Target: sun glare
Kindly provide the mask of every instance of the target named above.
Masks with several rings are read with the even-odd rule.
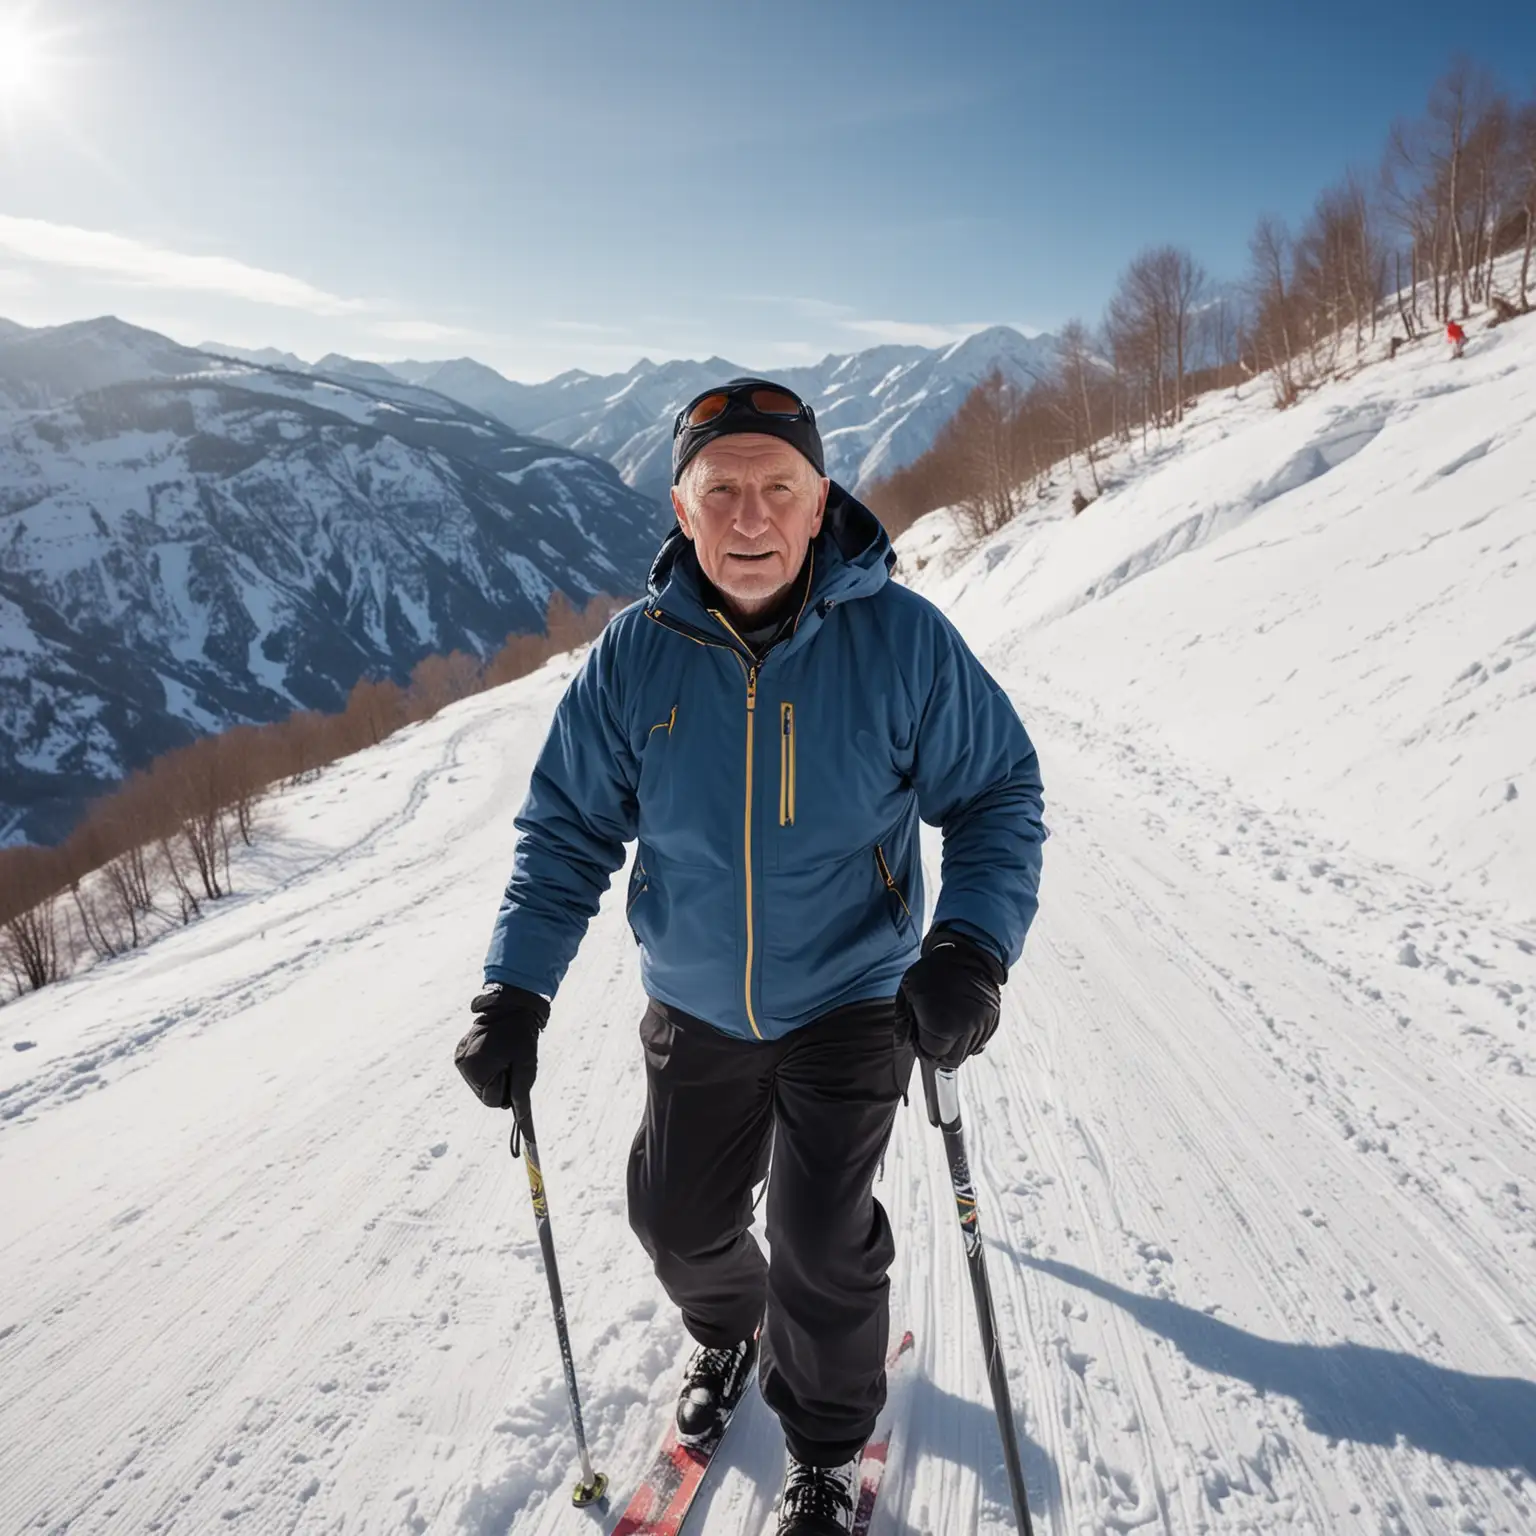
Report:
[[[42,100],[47,93],[49,66],[47,51],[41,39],[21,18],[0,16],[0,112],[13,107]]]

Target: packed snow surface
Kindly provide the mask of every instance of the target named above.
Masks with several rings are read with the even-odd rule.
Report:
[[[1478,337],[1460,365],[1427,343],[1277,415],[1262,396],[1200,402],[1186,431],[1105,467],[1120,484],[1075,521],[1050,502],[961,560],[937,517],[905,541],[906,568],[949,607],[1019,704],[1042,749],[1051,826],[1040,920],[1008,985],[999,1037],[963,1074],[967,1129],[1036,1526],[1041,1533],[1483,1533],[1536,1531],[1536,927],[1532,927],[1536,728],[1536,320]],[[507,1155],[505,1118],[475,1104],[452,1069],[534,752],[572,660],[466,702],[276,799],[231,899],[193,928],[0,1011],[0,1526],[10,1532],[577,1532],[602,1528],[569,1507],[574,1455],[526,1183]],[[550,1202],[594,1457],[622,1495],[646,1461],[669,1409],[686,1340],[624,1221],[623,1169],[642,1102],[638,968],[617,881],[553,1010],[536,1097]],[[917,1336],[917,1376],[896,1428],[879,1536],[1007,1532],[1007,1494],[940,1145],[916,1103],[901,1115],[879,1189],[898,1234],[893,1315]],[[749,1399],[695,1528],[754,1536],[765,1530],[784,1454],[770,1416]]]

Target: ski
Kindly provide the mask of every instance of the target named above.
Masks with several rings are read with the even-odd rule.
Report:
[[[872,1438],[865,1448],[860,1465],[859,1488],[852,1531],[854,1536],[869,1536],[876,1505],[885,1475],[893,1434],[901,1415],[893,1411],[910,1371],[915,1342],[913,1332],[907,1330],[887,1361],[888,1390],[886,1406]]]
[[[654,1458],[609,1536],[679,1536],[714,1456],[730,1426],[730,1420],[720,1434],[701,1447],[687,1447],[678,1441],[675,1425],[669,1427]],[[888,1384],[887,1406],[861,1459],[859,1485],[853,1530],[854,1536],[868,1536],[900,1414],[895,1411],[913,1358],[915,1337],[909,1329],[892,1350],[887,1362]]]
[[[610,1536],[678,1536],[704,1480],[713,1457],[730,1426],[730,1419],[717,1436],[699,1447],[689,1447],[679,1442],[675,1424],[670,1425],[654,1458]],[[742,1407],[739,1401],[731,1417]]]

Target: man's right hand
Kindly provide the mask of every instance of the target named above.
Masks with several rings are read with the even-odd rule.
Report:
[[[492,982],[472,1000],[471,1009],[477,1019],[457,1045],[454,1058],[456,1066],[478,1098],[490,1108],[510,1108],[515,1098],[526,1099],[536,1078],[538,1037],[550,1014],[549,1000],[521,988]]]

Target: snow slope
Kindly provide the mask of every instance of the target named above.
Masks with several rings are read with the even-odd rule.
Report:
[[[1008,987],[1000,1036],[965,1073],[968,1132],[1038,1531],[1089,1533],[1523,1533],[1536,1525],[1536,1061],[1528,1035],[1536,937],[1513,863],[1436,855],[1465,809],[1450,792],[1422,801],[1423,830],[1377,850],[1392,817],[1315,809],[1369,769],[1388,788],[1441,748],[1434,734],[1385,754],[1328,745],[1352,710],[1381,729],[1397,696],[1466,666],[1449,633],[1427,661],[1403,612],[1449,626],[1403,545],[1436,532],[1435,580],[1475,599],[1467,636],[1502,602],[1501,560],[1530,596],[1529,511],[1500,523],[1532,460],[1518,400],[1536,340],[1513,328],[1454,376],[1426,350],[1277,417],[1258,405],[1202,410],[1186,437],[1132,479],[1074,524],[1044,518],[943,580],[1042,746],[1052,830],[1040,921]],[[513,843],[512,818],[569,660],[464,703],[282,797],[239,871],[242,894],[194,928],[0,1012],[0,1529],[24,1531],[573,1532],[600,1528],[566,1501],[575,1464],[525,1181],[506,1156],[506,1120],[474,1104],[449,1065]],[[555,1006],[536,1097],[550,1200],[595,1459],[623,1490],[646,1461],[686,1343],[623,1219],[623,1166],[642,1101],[637,963],[616,883]],[[1007,1531],[1006,1493],[939,1144],[916,1104],[900,1116],[879,1192],[898,1232],[894,1315],[917,1332],[920,1374],[899,1424],[880,1536]],[[1266,482],[1366,391],[1417,426],[1386,425],[1358,454],[1159,561],[1132,559],[1188,518]],[[754,1400],[733,1433],[699,1530],[758,1536],[783,1465],[772,1423]],[[1312,650],[1348,571],[1375,656],[1340,664],[1353,700],[1335,716]],[[1190,630],[1254,682],[1241,712],[1262,747],[1293,721],[1289,763],[1223,738],[1238,708]],[[1416,487],[1469,446],[1447,441],[1454,407],[1498,437],[1451,499]],[[1333,506],[1349,549],[1307,509],[1325,485],[1356,487]],[[1531,691],[1517,658],[1484,687],[1527,687],[1494,718],[1518,720]],[[938,583],[945,536],[928,528],[907,553]],[[1466,741],[1487,772],[1509,773],[1498,731]],[[1271,628],[1289,632],[1295,677],[1272,673]],[[1391,602],[1369,573],[1385,568],[1409,590]],[[1084,601],[1122,565],[1142,573]]]
[[[1363,850],[1437,881],[1478,889],[1529,921],[1536,906],[1536,320],[1477,335],[1463,362],[1452,365],[1436,338],[1277,413],[1262,381],[1240,399],[1205,397],[1183,433],[1142,461],[1139,451],[1108,466],[1121,483],[1074,520],[1067,509],[1070,485],[964,562],[956,562],[944,517],[925,519],[902,544],[906,570],[1003,669],[1020,666],[1041,686],[1134,739],[1146,733],[1271,803],[1286,803]]]

